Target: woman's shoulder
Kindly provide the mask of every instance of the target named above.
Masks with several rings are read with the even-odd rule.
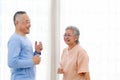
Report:
[[[78,45],[77,48],[79,54],[86,55],[88,53],[86,51],[82,46]]]
[[[68,51],[68,47],[66,47],[63,49],[63,53],[66,53],[64,52]]]

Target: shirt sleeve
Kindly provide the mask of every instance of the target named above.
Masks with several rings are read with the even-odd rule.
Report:
[[[89,72],[88,63],[89,65],[89,59],[87,53],[84,51],[82,51],[82,55],[79,55],[78,58],[77,62],[78,68],[78,73]]]
[[[25,68],[34,66],[34,64],[32,59],[22,59],[20,56],[21,49],[21,45],[19,40],[15,40],[15,38],[13,41],[13,39],[9,41],[8,44],[8,66],[11,68]]]

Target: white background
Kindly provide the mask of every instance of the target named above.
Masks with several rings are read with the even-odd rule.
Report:
[[[44,49],[42,52],[42,56],[41,54],[42,59],[40,64],[35,67],[37,67],[36,74],[36,80],[50,80],[50,48],[50,16],[50,0],[18,0],[1,0],[0,6],[1,4],[0,16],[1,22],[0,28],[1,38],[0,36],[1,41],[0,50],[1,48],[0,55],[0,80],[10,80],[10,70],[8,66],[7,65],[7,43],[9,38],[14,32],[15,27],[13,23],[13,15],[14,15],[16,11],[21,11],[19,10],[25,11],[27,12],[31,20],[31,30],[29,35],[26,35],[29,37],[33,44],[33,49],[34,47],[34,43],[37,39],[37,41],[42,41]]]
[[[60,0],[60,49],[60,53],[62,52],[63,48],[67,46],[64,42],[63,39],[64,30],[67,26],[72,25],[78,27],[80,31],[80,43],[82,46],[87,52],[89,56],[90,61],[89,64],[91,80],[120,80],[120,56],[119,58],[120,50],[120,1],[118,0]],[[51,30],[50,23],[50,11],[51,13],[50,7],[51,1],[49,0],[19,0],[1,0],[0,7],[0,59],[0,80],[10,80],[10,71],[7,65],[7,41],[14,31],[14,25],[12,20],[13,18],[14,13],[19,10],[25,10],[28,14],[30,16],[31,20],[32,27],[31,28],[31,32],[28,36],[34,45],[35,40],[44,42],[43,43],[44,47],[41,64],[37,66],[37,80],[50,80],[51,73],[52,74],[57,75],[53,73],[55,72],[50,72],[51,61],[50,57],[51,45],[51,38],[50,33],[51,35],[50,28]]]
[[[60,8],[61,16],[60,20],[61,36],[61,51],[62,53],[62,48],[66,46],[62,38],[63,38],[64,30],[66,27],[67,26],[72,25],[78,27],[80,31],[80,43],[82,46],[87,52],[89,56],[90,62],[90,72],[91,80],[120,80],[120,55],[119,57],[120,51],[120,0],[61,0]]]

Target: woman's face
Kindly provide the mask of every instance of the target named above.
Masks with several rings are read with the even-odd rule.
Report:
[[[76,44],[77,37],[74,35],[74,31],[70,29],[69,29],[65,31],[64,38],[65,43],[68,45]]]

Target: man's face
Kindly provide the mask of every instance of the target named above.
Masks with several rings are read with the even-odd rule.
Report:
[[[31,27],[30,20],[27,14],[23,14],[19,17],[21,17],[19,23],[18,21],[19,30],[21,33],[25,35],[25,34],[29,34],[30,30],[30,25]]]
[[[76,43],[76,39],[77,39],[74,35],[74,31],[69,29],[67,30],[66,31],[64,35],[64,40],[67,45],[75,44]]]

